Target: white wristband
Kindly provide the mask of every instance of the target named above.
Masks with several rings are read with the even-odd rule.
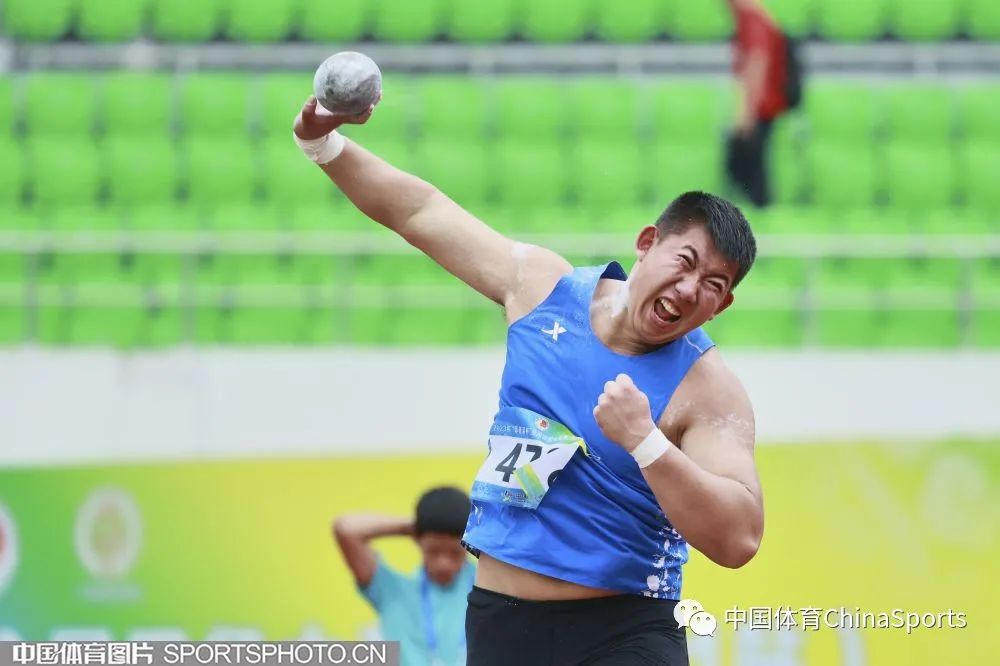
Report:
[[[302,139],[293,132],[293,139],[309,160],[321,165],[326,164],[334,160],[341,154],[346,144],[346,139],[335,130],[324,136],[314,139]]]
[[[657,426],[650,433],[636,448],[631,451],[631,454],[641,468],[647,467],[659,458],[667,451],[671,444],[664,434],[660,431]]]

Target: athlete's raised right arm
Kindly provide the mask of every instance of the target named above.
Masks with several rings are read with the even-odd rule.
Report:
[[[377,560],[375,552],[369,542],[376,538],[388,536],[413,536],[414,527],[412,519],[390,517],[372,514],[352,514],[339,517],[331,525],[332,533],[356,582],[363,587],[367,587],[371,582],[376,570]]]
[[[567,261],[552,251],[517,243],[499,233],[465,210],[431,184],[394,167],[349,139],[339,156],[320,167],[363,214],[392,230],[454,275],[493,301],[507,307],[508,319],[513,320],[531,309],[549,293],[556,280],[571,269]],[[309,97],[295,121],[294,130],[300,139],[315,139],[326,135],[344,123],[359,124],[367,121],[371,111],[356,117],[334,116],[317,109],[315,97]]]

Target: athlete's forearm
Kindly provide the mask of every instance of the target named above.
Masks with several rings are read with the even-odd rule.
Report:
[[[363,213],[373,220],[394,231],[401,232],[407,222],[438,194],[437,188],[417,177],[396,168],[351,140],[347,140],[344,150],[337,158],[321,167],[326,174]]]
[[[414,528],[412,519],[372,514],[349,514],[337,518],[333,524],[333,531],[338,540],[352,540],[366,542],[376,538],[388,536],[406,536],[412,534]]]
[[[703,469],[675,446],[671,446],[662,456],[643,470],[643,474],[668,519],[687,542],[718,564],[736,569],[747,563],[758,551],[763,531],[763,515],[759,501],[748,486],[735,480],[719,476]]]

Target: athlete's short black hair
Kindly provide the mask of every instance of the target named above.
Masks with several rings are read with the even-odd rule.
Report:
[[[416,509],[415,526],[415,531],[417,535],[429,532],[445,534],[461,537],[464,532],[471,506],[469,498],[463,491],[454,487],[438,487],[425,492],[418,501]]]
[[[704,224],[715,246],[727,260],[737,264],[738,269],[731,287],[736,286],[750,270],[756,257],[756,241],[749,224],[742,212],[732,203],[720,197],[700,191],[691,191],[680,195],[670,203],[656,221],[656,225],[662,236],[684,232],[694,224]]]

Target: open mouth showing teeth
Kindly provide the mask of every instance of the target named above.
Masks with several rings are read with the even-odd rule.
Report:
[[[676,323],[681,318],[681,313],[665,299],[661,297],[662,298],[657,298],[654,304],[654,311],[658,318],[669,323]]]

